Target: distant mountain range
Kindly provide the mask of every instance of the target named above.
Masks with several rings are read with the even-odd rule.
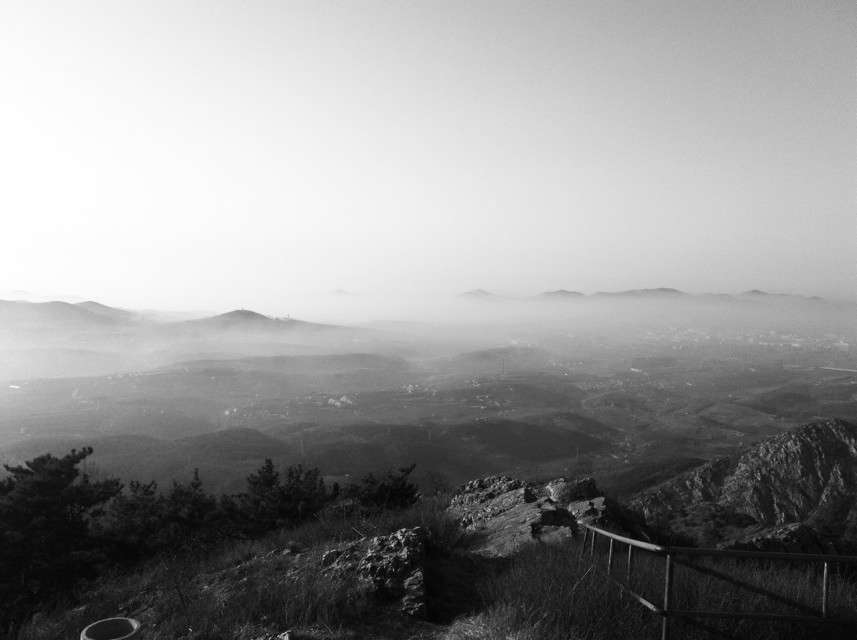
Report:
[[[576,291],[562,289],[542,292],[533,297],[537,300],[548,301],[567,301],[585,299],[640,299],[678,300],[683,299],[709,301],[744,301],[749,302],[766,299],[787,301],[801,301],[826,302],[823,298],[816,296],[809,297],[795,294],[774,294],[755,289],[735,295],[720,293],[710,293],[695,295],[672,288],[661,287],[655,288],[634,289],[614,292],[602,291],[589,295]],[[534,298],[504,296],[482,289],[474,289],[462,293],[457,297],[474,300],[493,301],[513,300],[522,301]]]
[[[803,296],[794,294],[776,293],[770,293],[756,289],[754,289],[738,294],[742,297],[757,297],[761,298],[765,297],[784,298],[798,299],[822,302],[825,300],[818,296]]]
[[[63,301],[38,302],[25,300],[0,300],[0,330],[70,329],[75,330],[117,328],[145,325],[151,325],[174,331],[269,331],[334,329],[334,325],[319,324],[288,318],[273,318],[251,310],[240,309],[217,315],[192,320],[174,321],[159,320],[157,314],[150,312],[140,312],[113,307],[94,301],[67,302]],[[524,298],[507,297],[482,289],[474,289],[460,294],[457,298],[478,302],[506,302],[523,303],[529,301],[549,303],[604,300],[696,301],[714,303],[740,302],[747,305],[765,303],[825,303],[824,299],[816,296],[808,297],[790,294],[773,294],[754,289],[734,296],[726,294],[711,294],[693,295],[671,288],[637,289],[616,292],[600,292],[590,295],[563,289],[543,292],[534,297]]]
[[[615,292],[598,292],[593,295],[597,297],[653,298],[654,297],[660,298],[665,297],[689,297],[691,295],[673,288],[654,288],[652,289],[638,289]]]
[[[0,328],[9,330],[62,328],[75,329],[119,327],[146,323],[157,324],[144,314],[112,307],[93,301],[86,301],[73,304],[59,301],[45,302],[10,301],[0,300]],[[335,325],[324,325],[286,318],[272,318],[253,311],[241,309],[206,318],[174,322],[156,323],[167,330],[246,331],[275,331],[299,329],[334,329]]]

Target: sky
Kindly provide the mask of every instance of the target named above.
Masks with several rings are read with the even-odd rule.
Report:
[[[857,295],[857,4],[851,0],[807,2],[559,2],[451,1],[325,2],[5,0],[0,12],[0,290],[76,295],[122,306],[174,309],[284,308],[292,296],[342,289],[364,294],[450,295],[479,287],[507,295],[563,288],[587,292],[665,286],[696,292],[758,289],[834,297]]]

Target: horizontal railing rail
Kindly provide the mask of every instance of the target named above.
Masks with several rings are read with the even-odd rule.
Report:
[[[705,549],[659,545],[620,535],[592,525],[585,525],[581,556],[585,553],[588,540],[590,555],[594,557],[596,537],[603,537],[609,540],[607,563],[607,572],[617,585],[642,605],[662,618],[662,640],[670,640],[671,618],[745,619],[790,622],[837,624],[851,624],[847,621],[837,620],[829,618],[830,568],[832,564],[857,564],[857,556]],[[723,573],[681,558],[695,559],[702,558],[800,562],[823,564],[821,607],[820,612],[805,604],[793,601],[783,596],[743,582]],[[674,570],[676,564],[731,583],[781,603],[804,611],[807,615],[788,615],[753,612],[685,610],[676,609],[672,605],[672,597]],[[665,558],[665,569],[663,605],[659,606],[635,591],[631,585],[635,549]],[[626,583],[615,578],[612,571],[616,543],[627,545]]]

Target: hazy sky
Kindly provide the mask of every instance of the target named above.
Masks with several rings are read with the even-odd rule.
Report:
[[[513,294],[559,288],[594,290],[660,286],[733,292],[751,288],[825,295],[854,295],[857,282],[857,4],[851,0],[794,2],[428,2],[290,2],[6,0],[0,4],[0,289],[75,294],[120,305],[194,308],[268,307],[289,295],[338,288],[368,293],[407,291],[450,294],[477,287]]]

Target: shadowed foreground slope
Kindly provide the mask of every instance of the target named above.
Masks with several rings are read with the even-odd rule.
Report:
[[[660,619],[623,594],[605,575],[600,549],[594,561],[582,551],[577,531],[582,523],[593,522],[642,537],[653,535],[638,517],[614,501],[598,496],[596,484],[590,479],[533,484],[511,478],[489,477],[462,485],[452,498],[425,498],[407,510],[370,514],[339,507],[324,511],[318,518],[294,529],[277,531],[260,540],[225,540],[216,546],[170,553],[135,570],[115,571],[41,613],[22,629],[21,639],[76,639],[83,626],[96,619],[121,614],[139,618],[146,626],[146,639],[343,640],[347,639],[528,640],[641,640],[659,637]],[[817,608],[819,576],[798,566],[723,561],[710,567],[754,588],[748,590],[679,568],[675,571],[677,606],[686,609],[787,613]],[[825,640],[853,638],[854,628],[725,620],[706,627],[692,621],[677,623],[675,637],[771,640],[782,637]],[[857,605],[857,584],[849,576],[835,574],[831,587],[831,616],[853,621]],[[635,565],[634,587],[656,603],[663,592],[663,563],[642,556]],[[771,602],[761,591],[780,593],[782,602]]]

